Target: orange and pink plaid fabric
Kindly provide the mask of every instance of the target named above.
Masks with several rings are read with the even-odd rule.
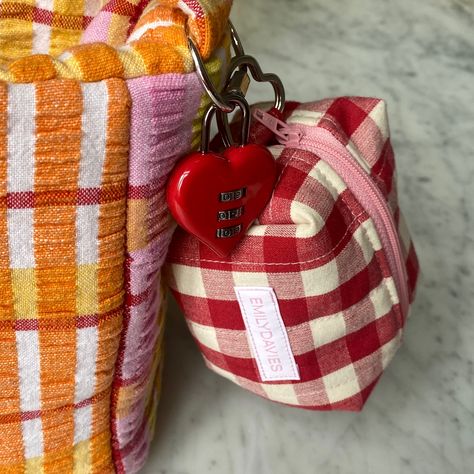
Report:
[[[113,79],[97,83],[83,84],[68,80],[1,86],[1,149],[0,179],[1,187],[0,218],[2,231],[0,281],[2,300],[0,311],[0,472],[87,472],[87,466],[96,466],[97,472],[108,472],[111,461],[109,415],[111,386],[123,315],[123,299],[126,192],[129,131],[127,91],[124,81]]]
[[[187,50],[185,29],[191,31],[207,60],[206,65],[214,81],[218,82],[229,41],[224,32],[230,7],[229,0],[194,1],[120,0],[102,1],[22,0],[0,3],[0,225],[3,232],[0,247],[0,473],[81,473],[136,472],[144,463],[152,436],[161,383],[163,316],[164,309],[160,271],[173,227],[165,208],[164,187],[169,170],[180,155],[197,143],[202,112],[207,103]]]
[[[186,30],[193,36],[204,59],[208,59],[221,42],[227,23],[221,20],[229,16],[232,0],[110,0],[106,3],[102,0],[19,0],[15,2],[1,2],[0,10],[0,80],[12,82],[32,82],[56,78],[70,78],[88,82],[102,80],[113,77],[131,78],[140,76],[192,71],[194,67],[187,47]]]

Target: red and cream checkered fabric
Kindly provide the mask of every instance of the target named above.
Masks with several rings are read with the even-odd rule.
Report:
[[[270,148],[278,163],[280,177],[271,199],[259,219],[230,257],[222,258],[181,229],[176,231],[168,259],[169,282],[207,365],[213,370],[258,395],[289,405],[320,410],[360,410],[387,365],[400,345],[404,323],[394,279],[373,220],[338,174],[316,154],[293,147],[275,145]],[[409,298],[412,302],[418,271],[417,258],[397,203],[394,156],[390,142],[384,102],[376,99],[340,98],[299,105],[290,115],[288,123],[325,128],[338,138],[367,171],[381,190],[394,214],[408,275]],[[274,289],[300,376],[298,381],[262,382],[234,290],[235,286],[270,287]]]

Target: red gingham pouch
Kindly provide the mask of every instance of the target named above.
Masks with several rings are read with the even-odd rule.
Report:
[[[404,326],[413,297],[418,273],[417,257],[397,203],[394,156],[390,142],[385,102],[374,98],[345,97],[302,104],[291,110],[285,124],[263,113],[260,118],[273,129],[280,143],[269,146],[279,166],[279,179],[269,203],[233,253],[222,258],[181,229],[176,231],[168,258],[169,283],[209,368],[260,396],[289,405],[318,410],[360,410],[400,344]]]

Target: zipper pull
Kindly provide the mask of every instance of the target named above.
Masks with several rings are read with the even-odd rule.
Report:
[[[286,146],[296,146],[299,144],[302,137],[302,132],[296,130],[281,120],[268,113],[261,109],[255,109],[252,114],[255,120],[261,123],[271,131],[276,137],[279,143]]]

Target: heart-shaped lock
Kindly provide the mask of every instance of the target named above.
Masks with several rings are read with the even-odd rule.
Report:
[[[245,54],[241,42],[233,25],[229,22],[232,44],[236,55],[230,61],[227,77],[224,81],[224,92],[219,94],[208,74],[197,47],[192,39],[188,38],[191,55],[196,68],[196,72],[211,102],[203,118],[201,142],[201,151],[193,153],[183,158],[172,171],[167,188],[167,202],[172,215],[181,227],[191,233],[221,256],[227,256],[241,240],[252,223],[261,213],[271,196],[277,177],[277,167],[273,157],[269,150],[258,144],[248,144],[250,125],[250,108],[245,98],[250,79],[248,71],[257,82],[267,82],[271,84],[275,93],[274,108],[281,112],[285,102],[285,94],[283,85],[277,75],[263,72],[254,57]],[[242,132],[240,145],[234,145],[232,134],[226,115],[234,110],[237,105],[242,111]],[[217,123],[222,142],[227,148],[221,153],[209,152],[210,124],[217,110]]]
[[[249,121],[248,104],[239,97],[227,97],[228,102],[234,102],[241,107],[243,119],[242,145],[232,145],[219,154],[208,151],[209,135],[209,125],[215,110],[214,106],[210,107],[204,117],[201,151],[192,153],[183,158],[172,171],[167,188],[167,202],[172,215],[181,227],[191,233],[221,256],[229,255],[243,237],[248,229],[264,208],[271,196],[277,176],[277,168],[273,156],[265,147],[255,144],[247,144]]]

